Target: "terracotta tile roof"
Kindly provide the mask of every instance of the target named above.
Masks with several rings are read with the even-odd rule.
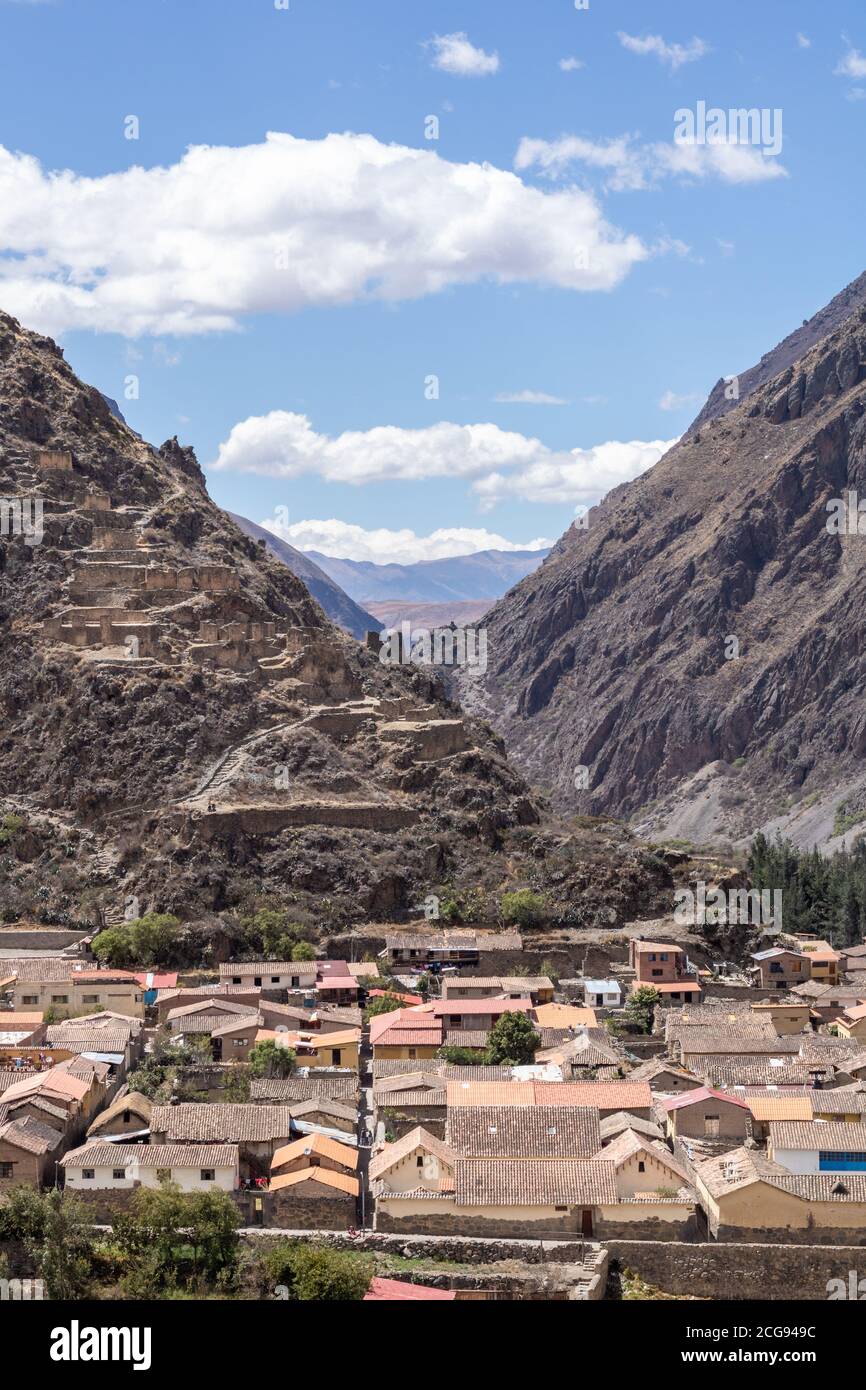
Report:
[[[670,1074],[680,1079],[693,1082],[695,1086],[701,1085],[700,1080],[692,1072],[678,1064],[662,1058],[654,1058],[644,1062],[629,1072],[628,1079],[632,1081],[650,1081],[659,1077],[664,1074]]]
[[[445,1110],[447,1102],[447,1094],[444,1088],[437,1090],[424,1089],[414,1090],[407,1090],[386,1094],[377,1101],[379,1108],[386,1110],[404,1111],[410,1108],[424,1107]]]
[[[302,1137],[276,1150],[271,1161],[272,1172],[300,1158],[315,1155],[328,1158],[353,1171],[357,1168],[359,1158],[358,1151],[349,1145],[343,1144],[324,1135],[314,1133]]]
[[[723,1102],[747,1111],[750,1109],[744,1100],[728,1092],[724,1092],[704,1086],[694,1090],[687,1091],[680,1095],[669,1097],[658,1097],[657,1102],[668,1114],[675,1111],[704,1103],[708,1100]]]
[[[68,1034],[59,1039],[48,1039],[45,1045],[75,1053],[92,1052],[103,1054],[123,1054],[132,1036],[126,1031],[110,1032],[104,1031],[82,1030],[76,1034]]]
[[[763,1087],[770,1085],[801,1087],[809,1083],[814,1065],[793,1056],[784,1056],[781,1066],[776,1066],[773,1059],[765,1057],[757,1058],[740,1057],[732,1058],[723,1055],[702,1057],[694,1067],[701,1075],[717,1086],[729,1086],[747,1085]]]
[[[720,1198],[727,1193],[758,1182],[765,1182],[805,1202],[825,1201],[866,1203],[866,1173],[791,1174],[756,1151],[740,1148],[715,1157],[699,1161],[695,1165],[698,1177],[713,1197]]]
[[[13,1119],[0,1126],[0,1141],[36,1155],[43,1155],[53,1151],[63,1142],[63,1134],[29,1116],[25,1116],[19,1119]]]
[[[533,1007],[531,999],[527,996],[519,999],[503,999],[495,998],[439,1000],[434,1002],[432,1011],[435,1017],[442,1018],[457,1016],[491,1015],[496,1016],[510,1012],[529,1013]]]
[[[307,1168],[272,1178],[269,1184],[270,1192],[296,1187],[307,1182],[313,1182],[357,1198],[359,1191],[359,1179],[346,1174],[318,1166]]]
[[[55,1094],[65,1098],[80,1101],[89,1093],[91,1087],[88,1081],[70,1074],[59,1065],[37,1073],[25,1074],[26,1079],[22,1079],[4,1091],[3,1098],[6,1103],[21,1096],[28,1095],[39,1092],[49,1096]]]
[[[338,1100],[356,1100],[358,1088],[357,1074],[321,1072],[314,1076],[304,1077],[294,1076],[282,1079],[253,1079],[250,1085],[250,1099],[256,1102],[285,1102],[300,1101],[320,1097],[326,1097]]]
[[[414,1037],[409,1041],[419,1038],[429,1039],[428,1045],[437,1045],[442,1042],[442,1023],[430,1013],[424,1013],[402,1008],[373,1017],[370,1022],[370,1041],[373,1046],[380,1044],[393,1045],[399,1034],[411,1033]],[[395,1035],[389,1038],[388,1034]]]
[[[799,1035],[779,1036],[775,1034],[745,1036],[739,1027],[713,1029],[706,1027],[681,1026],[676,1035],[676,1041],[684,1054],[709,1055],[713,1054],[738,1055],[758,1055],[780,1056],[788,1054],[796,1055],[800,1052],[801,1042]]]
[[[446,1129],[447,1142],[463,1157],[581,1158],[593,1156],[601,1146],[598,1111],[594,1108],[538,1105],[530,1107],[461,1106],[449,1111]]]
[[[754,1119],[761,1122],[778,1121],[810,1121],[812,1116],[812,1109],[808,1096],[803,1092],[790,1095],[765,1093],[759,1094],[744,1094],[742,1098],[748,1106]]]
[[[448,1081],[448,1107],[459,1105],[563,1105],[588,1106],[606,1110],[651,1109],[654,1098],[646,1082],[538,1082],[534,1081],[491,1083],[454,1082]]]
[[[62,1166],[71,1168],[94,1167],[128,1167],[161,1168],[180,1167],[197,1169],[202,1167],[223,1168],[234,1168],[238,1161],[237,1145],[219,1144],[186,1145],[174,1143],[162,1144],[132,1144],[91,1142],[66,1154],[61,1161]]]
[[[270,982],[264,976],[281,975],[297,976],[314,984],[316,976],[316,962],[266,961],[223,963],[219,965],[220,980],[229,980],[236,976],[261,977],[263,988]]]
[[[291,1104],[288,1108],[293,1119],[303,1119],[310,1114],[321,1114],[326,1116],[351,1122],[354,1127],[358,1117],[358,1111],[357,1106],[344,1104],[324,1096],[319,1096]]]
[[[805,1123],[787,1122],[770,1123],[769,1128],[769,1140],[774,1150],[781,1149],[851,1151],[866,1151],[866,1125],[854,1123],[818,1121]]]
[[[222,1019],[257,1012],[257,1007],[249,1004],[234,1002],[227,999],[214,998],[172,1008],[167,1012],[167,1022],[181,1021],[198,1015],[209,1016],[217,1016]]]
[[[457,1206],[570,1206],[615,1205],[617,1201],[614,1165],[592,1160],[495,1158],[460,1158],[455,1166],[455,1193]]]
[[[412,1070],[402,1073],[384,1077],[374,1082],[373,1092],[374,1098],[405,1090],[412,1090],[429,1089],[440,1090],[444,1089],[444,1081],[435,1071],[420,1068],[415,1061]]]
[[[270,1142],[277,1139],[288,1140],[291,1134],[291,1118],[288,1106],[208,1103],[183,1103],[176,1105],[164,1105],[154,1106],[151,1117],[151,1130],[153,1134],[165,1134],[169,1143],[196,1142],[228,1143],[249,1142]]]
[[[848,1088],[822,1089],[811,1089],[807,1092],[812,1114],[825,1114],[866,1113],[866,1092],[856,1089]]]
[[[597,1023],[597,1016],[594,1009],[558,1003],[549,1003],[536,1006],[533,1012],[535,1020],[541,1028],[576,1027],[595,1027]]]
[[[417,1126],[395,1142],[389,1143],[371,1158],[369,1166],[369,1175],[371,1179],[379,1179],[397,1163],[410,1156],[419,1148],[434,1155],[448,1168],[452,1169],[457,1159],[457,1154],[451,1146],[428,1131],[421,1126]]]
[[[456,1292],[423,1285],[413,1284],[382,1277],[376,1275],[371,1281],[370,1286],[362,1301],[452,1301],[456,1299]]]
[[[664,1134],[663,1129],[654,1121],[631,1115],[626,1112],[620,1111],[600,1119],[600,1131],[602,1142],[610,1140],[619,1133],[629,1128],[644,1136],[662,1139]]]
[[[444,1039],[444,1045],[448,1047],[459,1047],[482,1050],[489,1045],[490,1031],[476,1030],[451,1029],[446,1032]]]

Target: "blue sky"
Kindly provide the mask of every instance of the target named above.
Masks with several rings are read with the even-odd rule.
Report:
[[[217,502],[278,527],[293,543],[371,559],[417,558],[476,548],[495,535],[513,544],[559,536],[580,506],[650,463],[687,424],[717,377],[744,368],[863,270],[866,12],[861,1],[695,4],[595,0],[582,12],[569,0],[408,4],[403,0],[291,0],[287,11],[266,0],[158,0],[123,6],[115,0],[0,0],[4,76],[0,96],[0,306],[61,340],[76,371],[119,401],[131,425],[157,444],[173,433],[196,448]],[[735,147],[730,160],[679,165],[671,155],[676,110],[707,106],[781,109],[784,142],[778,156]],[[568,247],[586,232],[589,262],[571,269]],[[545,404],[504,399],[524,392],[556,400]],[[439,139],[424,139],[427,117],[439,118]],[[267,131],[291,137],[261,153]],[[139,120],[138,140],[124,138],[127,116]]]

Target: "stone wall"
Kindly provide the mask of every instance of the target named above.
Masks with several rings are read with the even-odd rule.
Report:
[[[543,1242],[538,1239],[465,1239],[451,1231],[448,1236],[407,1235],[368,1230],[354,1238],[337,1231],[323,1232],[318,1242],[332,1248],[399,1255],[412,1259],[425,1259],[472,1264],[484,1264],[506,1260],[517,1260],[530,1264],[563,1263],[582,1263],[598,1246],[578,1239]],[[241,1238],[242,1242],[257,1250],[267,1248],[267,1244],[284,1236],[261,1231]]]
[[[294,1195],[292,1189],[283,1189],[267,1194],[264,1215],[265,1224],[284,1229],[301,1230],[299,1229],[345,1231],[357,1225],[357,1208],[356,1199],[348,1194],[331,1198],[302,1198]]]
[[[555,1221],[550,1218],[536,1221],[498,1220],[473,1217],[467,1208],[462,1208],[457,1216],[454,1211],[441,1214],[413,1215],[403,1218],[390,1215],[379,1203],[376,1213],[376,1232],[452,1236],[456,1234],[455,1225],[459,1223],[459,1235],[464,1236],[476,1236],[488,1241],[497,1239],[508,1240],[533,1239],[537,1242],[549,1238],[573,1241],[579,1234],[580,1215],[567,1214]]]
[[[28,950],[39,949],[57,951],[63,951],[79,942],[92,930],[77,930],[37,928],[2,927],[0,931],[0,950]]]
[[[829,1279],[847,1280],[850,1269],[866,1275],[866,1251],[861,1247],[846,1245],[724,1243],[690,1244],[675,1242],[605,1239],[613,1268],[628,1268],[661,1291],[677,1295],[695,1295],[702,1298],[764,1301],[777,1299],[822,1300],[826,1298]]]

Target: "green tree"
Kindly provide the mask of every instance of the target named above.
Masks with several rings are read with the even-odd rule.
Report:
[[[630,994],[624,1007],[623,1013],[626,1022],[638,1028],[640,1032],[649,1033],[652,1028],[655,1010],[660,1000],[659,992],[652,985],[642,985]]]
[[[175,1286],[178,1275],[185,1271],[192,1284],[228,1285],[236,1278],[239,1248],[237,1229],[241,1216],[230,1194],[216,1189],[184,1194],[174,1183],[164,1183],[158,1189],[138,1188],[133,1195],[128,1210],[120,1215],[115,1222],[115,1239],[130,1264],[124,1287],[126,1292],[137,1297],[147,1297]]]
[[[501,913],[503,921],[507,924],[525,928],[537,927],[544,921],[546,906],[543,896],[528,889],[521,889],[516,891],[503,893],[501,900]]]
[[[402,1001],[391,992],[368,999],[365,1009],[365,1015],[368,1020],[379,1015],[397,1010],[403,1007]]]
[[[299,1242],[280,1241],[263,1256],[259,1278],[265,1289],[272,1294],[275,1289],[282,1289],[290,1301],[361,1301],[368,1290],[375,1269],[372,1261],[331,1249]]]
[[[253,1046],[248,1055],[249,1074],[256,1078],[283,1078],[292,1074],[296,1067],[296,1053],[291,1049],[282,1045],[271,1039],[267,1039]]]
[[[98,959],[116,968],[143,968],[162,967],[184,964],[184,956],[179,944],[180,920],[171,914],[152,913],[99,933],[93,941],[92,950]]]
[[[309,942],[303,941],[299,941],[294,944],[291,949],[291,962],[308,962],[316,959],[316,950]]]
[[[92,1276],[95,1247],[95,1233],[89,1212],[80,1200],[59,1189],[52,1189],[43,1194],[43,1220],[41,1233],[26,1244],[36,1262],[50,1298],[59,1301],[71,1301],[83,1298],[88,1294]]]
[[[486,1049],[474,1049],[457,1046],[449,1046],[445,1045],[439,1049],[437,1055],[442,1059],[453,1065],[478,1065],[487,1064],[488,1058]]]
[[[489,1065],[517,1066],[531,1064],[542,1040],[525,1014],[516,1012],[506,1012],[501,1015],[491,1030],[487,1050],[486,1059]]]

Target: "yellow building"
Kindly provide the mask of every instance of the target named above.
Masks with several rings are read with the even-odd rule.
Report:
[[[131,1017],[144,1018],[144,1001],[142,987],[131,972],[106,968],[102,969],[61,958],[25,958],[8,962],[10,976],[14,975],[14,982],[8,987],[12,995],[13,1008],[22,1011],[51,1011],[56,1017],[67,1017],[77,1013],[106,1010]]]
[[[791,1173],[754,1151],[741,1148],[695,1164],[695,1170],[698,1199],[706,1214],[710,1234],[717,1239],[751,1238],[751,1233],[772,1232],[806,1232],[812,1241],[815,1228],[857,1232],[866,1230],[866,1173]]]
[[[338,1032],[323,1033],[307,1031],[290,1032],[259,1029],[255,1035],[255,1042],[273,1041],[296,1052],[298,1067],[327,1068],[337,1067],[357,1070],[359,1063],[359,1053],[361,1034],[359,1029],[351,1028]]]

